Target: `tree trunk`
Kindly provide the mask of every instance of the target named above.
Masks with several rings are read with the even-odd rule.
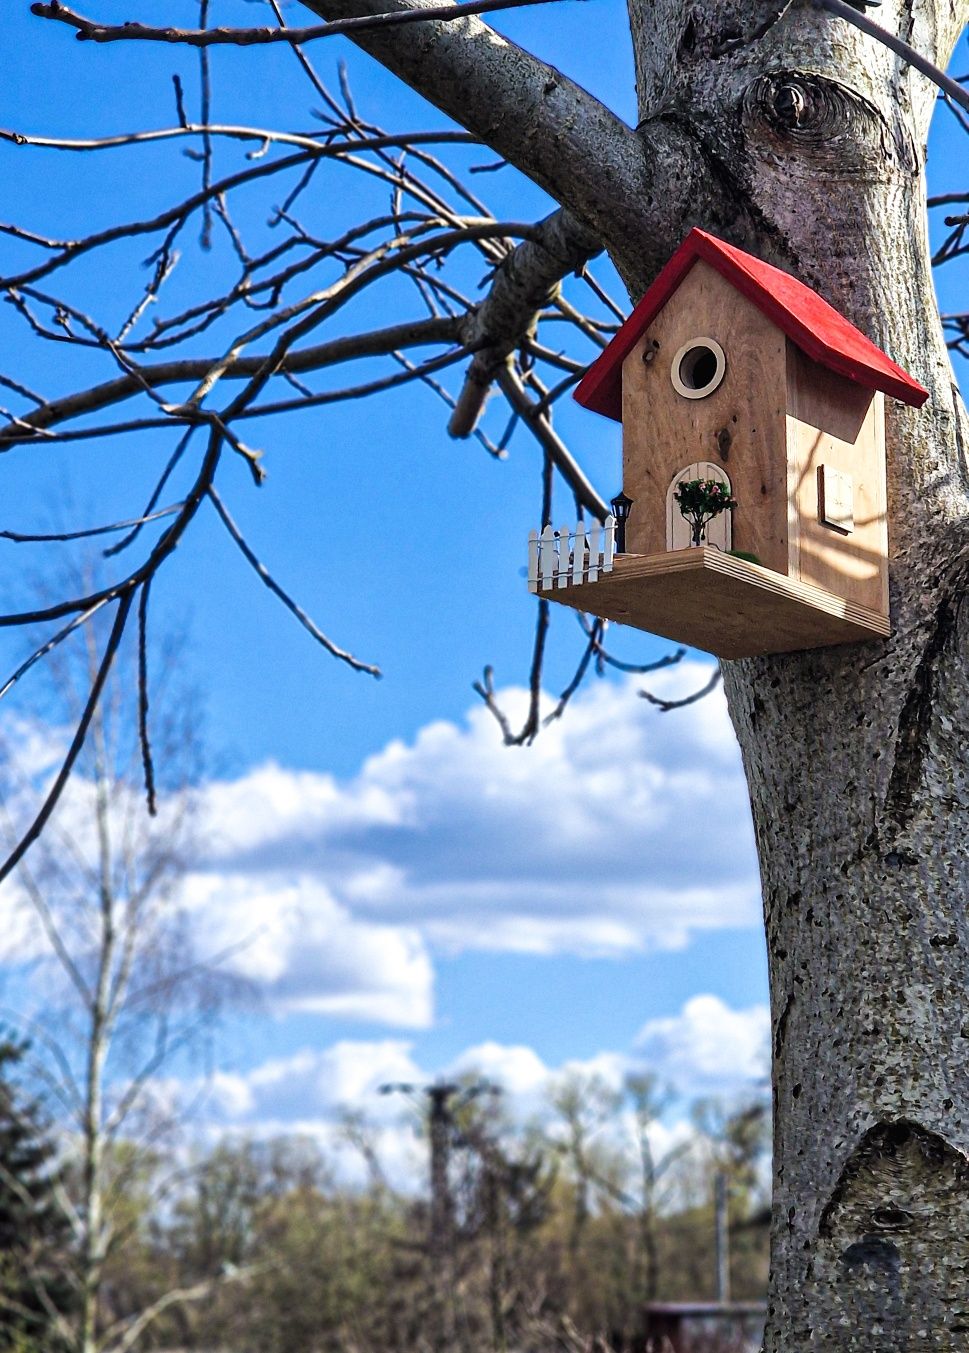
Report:
[[[891,407],[888,427],[892,640],[725,664],[726,688],[748,778],[761,868],[769,953],[774,1047],[775,1162],[772,1264],[766,1351],[866,1349],[867,1353],[966,1349],[969,1329],[969,1027],[964,1004],[969,783],[962,763],[962,725],[969,709],[965,656],[969,619],[962,603],[967,571],[967,427],[938,323],[926,237],[923,162],[935,91],[869,38],[809,7],[726,3],[684,6],[671,0],[631,0],[642,132],[657,122],[673,123],[696,144],[716,188],[728,184],[735,209],[725,221],[699,203],[696,217],[669,222],[671,247],[693,222],[727,235],[814,286],[932,391],[923,411]],[[969,12],[966,3],[879,10],[879,18],[944,67]]]

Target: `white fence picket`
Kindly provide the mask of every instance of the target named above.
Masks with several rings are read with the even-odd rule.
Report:
[[[572,585],[578,585],[584,581],[584,574],[588,564],[587,555],[586,535],[584,526],[580,523],[576,528],[574,535],[572,574]]]
[[[552,527],[549,523],[543,529],[540,539],[539,564],[540,588],[545,591],[553,587],[556,565],[556,537]]]
[[[613,570],[613,562],[615,553],[616,519],[611,513],[606,519],[605,526],[605,539],[603,553],[602,572],[609,572]]]
[[[616,551],[617,524],[614,515],[609,515],[601,526],[597,521],[587,530],[581,522],[572,532],[567,526],[555,531],[550,524],[545,526],[540,534],[534,530],[529,533],[528,550],[528,585],[530,593],[598,581],[600,576],[613,570]]]
[[[567,586],[571,563],[569,546],[570,538],[570,529],[566,526],[561,528],[558,534],[559,540],[559,553],[557,587],[562,588]]]
[[[589,560],[587,574],[587,582],[594,583],[598,578],[600,556],[602,529],[598,522],[594,522],[589,532]]]

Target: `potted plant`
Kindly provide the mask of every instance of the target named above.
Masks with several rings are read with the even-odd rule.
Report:
[[[681,513],[691,526],[691,546],[698,546],[704,544],[706,524],[725,511],[736,507],[737,503],[724,483],[714,479],[697,479],[682,482],[674,491],[673,496]]]

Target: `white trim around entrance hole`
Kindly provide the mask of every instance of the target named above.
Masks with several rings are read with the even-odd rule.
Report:
[[[691,339],[680,347],[673,359],[670,374],[674,389],[683,397],[694,400],[705,398],[716,390],[722,382],[726,373],[726,357],[721,345],[713,338],[706,336],[698,336]],[[695,351],[698,357],[708,353],[715,358],[716,368],[714,376],[703,387],[696,387],[689,384],[683,379],[683,368],[687,358]]]

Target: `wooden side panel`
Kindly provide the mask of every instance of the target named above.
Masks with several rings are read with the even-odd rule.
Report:
[[[841,377],[802,354],[793,344],[788,344],[789,575],[888,615],[886,467],[884,432],[884,396]],[[821,466],[851,478],[854,526],[848,533],[821,521],[818,471]]]
[[[695,265],[626,358],[623,368],[624,490],[635,501],[626,532],[629,552],[653,555],[666,549],[666,492],[677,472],[701,460],[721,464],[730,478],[738,505],[732,520],[733,548],[754,554],[764,566],[785,574],[788,569],[786,435],[787,368],[785,336],[710,266],[701,260]],[[719,389],[704,399],[685,399],[674,390],[669,373],[673,357],[683,344],[702,334],[716,339],[726,353],[727,373]],[[654,354],[645,364],[644,353]]]

